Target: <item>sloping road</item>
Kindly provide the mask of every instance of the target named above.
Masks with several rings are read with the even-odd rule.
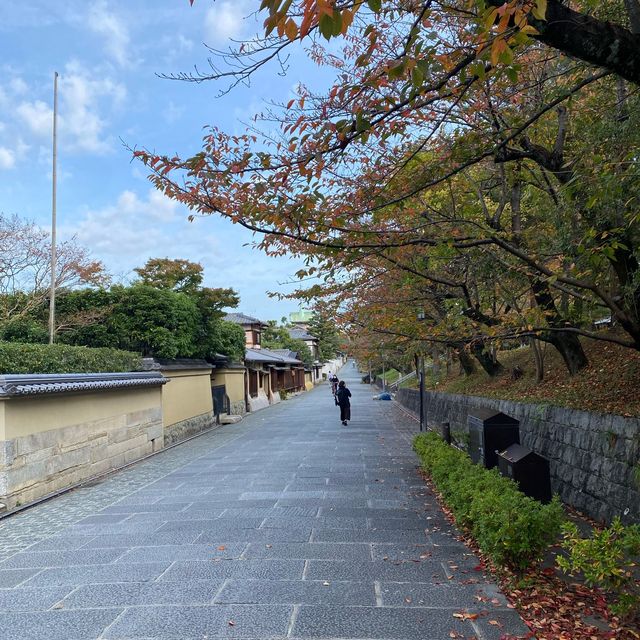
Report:
[[[369,386],[361,384],[355,368],[349,363],[340,373],[352,391],[352,423],[343,428],[327,384],[165,452],[93,487],[83,488],[0,522],[0,593],[0,636],[1,640],[172,639],[176,640],[237,638],[256,640],[289,638],[437,640],[456,638],[499,640],[504,634],[525,634],[527,629],[493,584],[477,570],[478,561],[456,537],[416,470],[418,464],[409,444],[417,425],[389,402],[374,401]]]

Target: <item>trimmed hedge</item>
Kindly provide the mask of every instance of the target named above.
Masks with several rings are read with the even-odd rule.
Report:
[[[420,457],[423,466],[451,509],[458,524],[472,535],[482,552],[488,555],[496,564],[522,570],[542,556],[547,548],[558,539],[565,514],[556,496],[550,504],[544,505],[520,492],[515,482],[499,475],[497,469],[488,470],[471,462],[467,454],[446,444],[434,432],[417,435],[412,446]]]
[[[135,353],[108,348],[93,348],[56,344],[52,345],[44,344],[0,342],[0,374],[79,373],[125,372],[140,370],[142,365],[141,357]]]

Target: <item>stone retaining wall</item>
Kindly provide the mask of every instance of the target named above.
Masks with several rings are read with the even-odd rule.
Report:
[[[626,522],[640,522],[640,420],[613,415],[594,413],[547,405],[522,403],[479,397],[425,391],[425,415],[430,426],[442,422],[449,422],[453,431],[467,432],[467,416],[470,411],[483,407],[500,411],[520,420],[521,443],[550,460],[553,490],[558,493],[563,501],[597,520],[608,522],[617,514]],[[419,413],[419,391],[411,389],[399,389],[396,400],[412,412]]]
[[[8,510],[128,464],[162,448],[164,444],[161,401],[162,387],[167,380],[157,373],[0,375],[0,503]]]
[[[164,445],[167,446],[173,444],[215,426],[215,418],[213,413],[206,413],[199,416],[192,417],[166,427],[164,433]]]

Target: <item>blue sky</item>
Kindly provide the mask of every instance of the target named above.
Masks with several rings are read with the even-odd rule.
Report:
[[[188,154],[199,150],[203,126],[211,123],[227,131],[242,131],[242,125],[271,98],[286,102],[298,81],[315,82],[316,88],[328,78],[301,55],[292,59],[288,75],[281,78],[274,67],[254,78],[251,87],[240,87],[218,99],[219,87],[212,83],[194,84],[159,79],[156,74],[189,71],[195,66],[206,68],[207,51],[203,43],[215,48],[227,48],[230,38],[249,37],[255,30],[255,19],[244,19],[258,3],[251,0],[197,0],[192,8],[186,0],[64,0],[2,0],[0,28],[0,211],[31,219],[47,227],[51,213],[51,144],[53,73],[59,71],[58,226],[61,237],[75,236],[121,282],[132,278],[132,269],[152,257],[184,258],[203,264],[206,286],[234,287],[241,295],[240,311],[266,319],[277,319],[298,308],[295,303],[270,299],[266,291],[286,291],[301,262],[283,258],[271,258],[245,245],[254,239],[248,231],[212,216],[189,224],[185,210],[154,191],[142,166],[133,161],[123,144],[170,153]]]

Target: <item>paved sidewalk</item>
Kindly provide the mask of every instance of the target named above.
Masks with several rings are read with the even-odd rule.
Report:
[[[349,364],[341,372],[352,392],[352,423],[342,427],[327,384],[163,453],[98,484],[73,492],[0,522],[0,591],[0,640],[169,639],[179,640],[236,638],[255,640],[291,638],[433,640],[456,638],[499,640],[504,634],[523,634],[528,631],[494,585],[477,570],[478,560],[460,543],[416,471],[417,461],[409,445],[417,425],[389,402],[373,402],[370,387],[361,384],[354,368]]]

